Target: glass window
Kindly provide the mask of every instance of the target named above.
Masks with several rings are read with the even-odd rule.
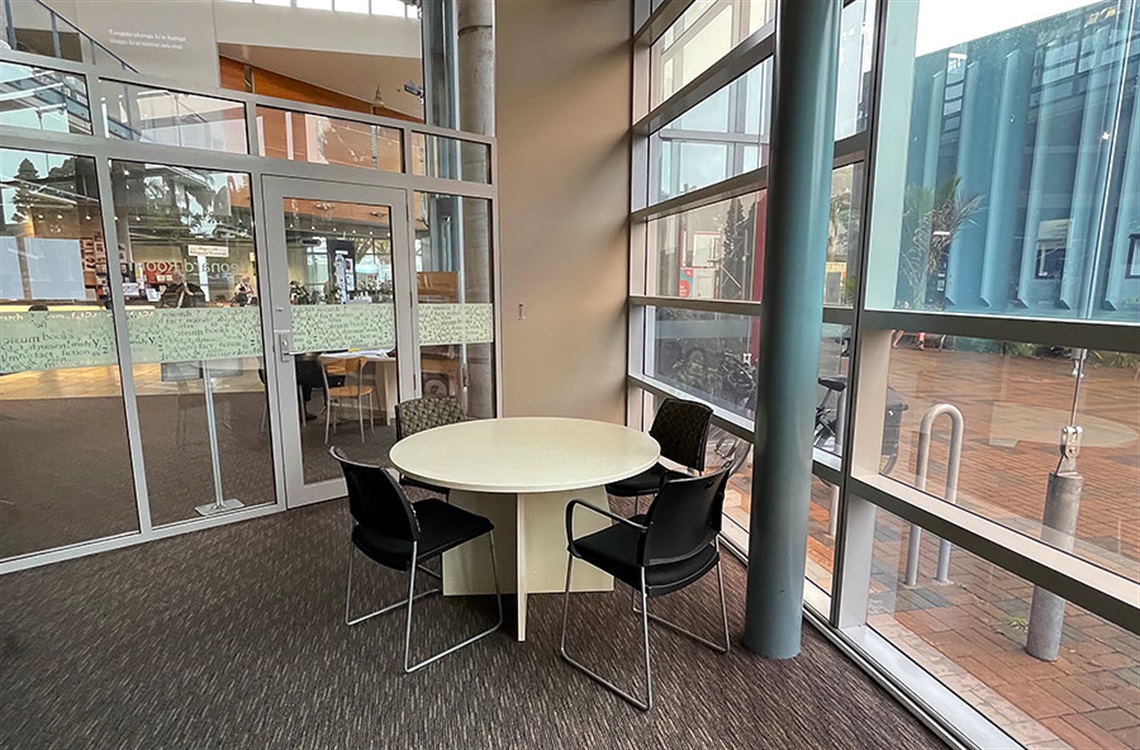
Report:
[[[696,0],[662,35],[651,47],[651,108],[656,106],[697,77],[747,37],[775,18],[775,0]]]
[[[90,134],[92,130],[86,86],[82,78],[58,71],[0,61],[0,101],[4,102],[0,110],[0,126],[17,127],[56,132]]]
[[[862,161],[833,170],[829,211],[827,258],[824,295],[824,305],[851,307],[857,295],[857,266],[859,254],[864,178]]]
[[[897,464],[883,470],[893,478],[917,486],[919,427],[925,413],[935,405],[947,404],[960,412],[964,424],[960,472],[955,503],[1034,537],[1052,539],[1043,519],[1052,515],[1046,491],[1050,473],[1058,467],[1061,430],[1074,419],[1083,432],[1075,469],[1083,477],[1075,528],[1063,529],[1075,554],[1135,580],[1140,580],[1140,471],[1136,458],[1140,447],[1140,356],[1090,350],[1082,361],[1082,351],[1012,342],[937,336],[920,332],[895,331],[889,367],[890,400],[899,402],[901,411],[884,432],[884,454],[897,456]],[[944,498],[951,420],[944,416],[933,423],[926,492]]]
[[[1073,604],[1058,600],[1064,612],[1063,627],[1050,632],[1040,614],[1033,614],[1035,587],[1023,579],[959,548],[949,551],[948,581],[936,580],[940,544],[936,536],[923,532],[914,561],[916,578],[907,582],[909,542],[920,529],[881,509],[877,509],[867,624],[920,666],[1010,735],[1017,743],[1030,747],[1118,748],[1135,747],[1140,740],[1139,693],[1135,677],[1140,668],[1140,639]],[[1034,657],[1026,648],[1030,636],[1036,645],[1054,643],[1058,648],[1053,662]]]
[[[813,440],[814,447],[836,455],[841,455],[847,420],[846,407],[851,335],[849,326],[823,323],[821,334],[817,383],[817,407],[815,413]]]
[[[647,259],[646,294],[701,299],[756,300],[760,298],[759,275],[754,273],[756,264],[762,261],[765,193],[761,191],[651,221],[647,228],[649,248]]]
[[[123,84],[103,82],[108,134],[120,139],[236,153],[248,153],[244,105],[240,102],[173,91]]]
[[[884,91],[884,100],[901,97],[912,102],[909,112],[888,113],[879,130],[890,134],[883,147],[905,157],[905,173],[877,181],[876,220],[882,240],[872,247],[877,269],[868,297],[871,306],[1073,319],[1140,320],[1140,281],[1130,257],[1130,237],[1140,229],[1140,141],[1140,46],[1130,43],[1131,0],[1098,1],[1042,18],[1041,4],[1025,4],[1008,25],[961,22],[960,3],[951,0],[924,0],[916,7],[890,16],[899,34],[913,33],[917,52],[886,63],[891,70],[909,69],[908,91]]]
[[[110,304],[108,270],[94,160],[89,157],[0,149],[0,391],[0,557],[6,558],[139,530]]]
[[[759,320],[754,317],[662,307],[647,307],[646,311],[647,325],[645,374],[701,399],[747,418],[752,418],[755,398],[755,363],[759,345]]]
[[[494,333],[490,235],[490,202],[482,199],[416,192],[414,196],[415,234],[415,259],[417,276],[420,353],[423,395],[453,396],[460,399],[466,413],[473,417],[494,417]]]
[[[260,278],[255,255],[249,174],[113,161],[112,175],[121,264],[125,281],[128,324],[151,516],[155,526],[275,500],[272,458],[267,427],[267,402],[259,306]]]
[[[388,205],[328,201],[286,197],[282,205],[286,228],[284,252],[288,269],[293,363],[304,425],[300,432],[304,480],[307,484],[341,477],[340,467],[328,452],[331,444],[341,449],[350,459],[364,461],[386,460],[388,447],[395,441],[394,408],[398,400],[398,361],[396,353],[395,286],[392,258],[392,207]]]
[[[834,136],[837,141],[865,130],[869,104],[867,97],[871,72],[875,3],[864,0],[856,0],[842,9],[837,90],[836,122]]]
[[[377,169],[388,172],[401,172],[403,165],[401,133],[398,129],[318,115],[259,106],[256,110],[260,155],[275,158]]]
[[[490,147],[486,144],[421,133],[412,133],[412,174],[433,177],[483,183],[490,183]]]
[[[772,63],[770,58],[713,94],[654,133],[650,137],[651,189],[653,203],[703,187],[767,164],[770,139],[769,126],[772,97]]]

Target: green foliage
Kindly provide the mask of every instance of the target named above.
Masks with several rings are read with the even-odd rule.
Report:
[[[904,194],[903,239],[899,260],[899,273],[902,284],[899,294],[900,302],[912,309],[926,308],[926,296],[929,278],[941,267],[955,234],[971,221],[971,217],[980,210],[982,203],[981,195],[968,196],[960,190],[961,177],[955,174],[933,190],[921,185],[908,186]]]
[[[1140,373],[1140,355],[1109,351],[1101,351],[1089,350],[1088,357],[1100,364],[1108,367],[1134,370]]]
[[[290,298],[291,304],[296,305],[314,305],[319,303],[319,295],[317,292],[310,290],[297,280],[291,280],[289,284]]]

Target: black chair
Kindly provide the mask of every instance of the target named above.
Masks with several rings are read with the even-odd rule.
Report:
[[[577,499],[571,501],[566,510],[568,560],[560,652],[566,661],[642,710],[652,707],[652,679],[649,644],[649,620],[654,621],[695,639],[720,653],[728,653],[730,645],[719,542],[723,503],[731,467],[725,467],[714,473],[695,477],[667,478],[646,513],[627,519]],[[573,564],[575,557],[591,564],[640,592],[644,637],[646,698],[643,702],[602,677],[574,659],[566,652],[566,634]],[[715,643],[651,613],[647,609],[647,599],[679,591],[697,581],[715,567],[717,571],[724,632],[724,645]],[[573,513],[579,505],[615,521],[610,527],[577,539],[573,538]]]
[[[669,397],[662,402],[656,414],[649,433],[660,445],[662,457],[688,468],[695,474],[704,470],[707,440],[713,410],[705,404]],[[633,477],[606,485],[606,493],[618,497],[635,497],[635,513],[639,511],[639,500],[641,496],[650,496],[656,494],[666,479],[685,477],[685,473],[673,470],[659,462],[651,468]]]
[[[458,400],[453,397],[425,397],[397,403],[394,408],[396,435],[397,441],[409,436],[428,429],[466,421],[466,417]],[[405,486],[423,489],[447,497],[449,492],[448,488],[421,481],[408,476],[401,476],[400,483]]]
[[[341,465],[347,485],[352,525],[344,622],[351,626],[406,605],[407,615],[404,650],[404,671],[410,673],[486,636],[499,629],[503,621],[503,610],[495,557],[493,526],[490,520],[433,498],[411,504],[392,475],[384,468],[350,461],[339,448],[333,447],[329,452]],[[441,574],[424,567],[423,563],[467,542],[484,535],[488,536],[498,605],[498,621],[494,626],[416,664],[411,663],[410,651],[414,600],[443,590],[438,587],[415,595],[416,570],[441,580]],[[356,618],[351,618],[353,547],[384,567],[409,572],[408,598]]]

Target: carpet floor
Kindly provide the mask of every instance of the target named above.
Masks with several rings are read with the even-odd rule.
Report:
[[[528,642],[518,644],[505,629],[410,676],[401,671],[404,616],[393,612],[350,628],[343,624],[348,516],[342,500],[4,576],[0,581],[0,745],[13,750],[115,748],[656,748],[940,748],[942,743],[814,630],[805,624],[802,653],[792,660],[769,661],[747,652],[736,641],[730,655],[719,655],[663,628],[651,629],[656,704],[648,715],[637,711],[562,662],[557,653],[562,597],[547,595],[530,598]],[[641,622],[630,610],[628,590],[620,586],[612,593],[576,594],[572,599],[570,645],[580,658],[629,687],[637,687]],[[417,658],[487,626],[495,616],[492,598],[433,597],[417,602],[413,645]],[[714,635],[718,613],[715,574],[680,592],[651,602],[652,610]],[[357,559],[356,614],[401,597],[404,577]],[[725,564],[731,632],[739,635],[743,620],[744,567],[728,555]]]

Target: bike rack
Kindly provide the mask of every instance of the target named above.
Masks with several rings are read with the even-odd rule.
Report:
[[[927,480],[931,436],[934,420],[945,414],[951,418],[951,431],[944,500],[949,503],[956,504],[964,425],[963,417],[959,409],[951,404],[941,403],[933,406],[925,413],[920,423],[916,465],[916,488],[925,492]],[[907,556],[905,584],[912,586],[916,584],[922,528],[911,523]],[[942,538],[939,547],[936,581],[943,583],[948,582],[951,544]]]

